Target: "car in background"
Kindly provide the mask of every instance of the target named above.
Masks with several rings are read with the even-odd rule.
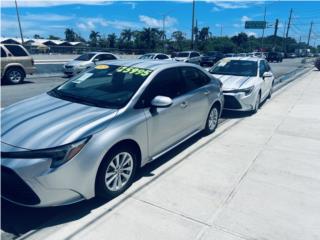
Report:
[[[269,62],[282,62],[283,60],[282,54],[279,52],[269,52],[266,59]]]
[[[200,59],[200,65],[203,67],[210,67],[212,66],[221,59],[224,58],[224,54],[220,52],[216,51],[212,51],[205,53]]]
[[[248,53],[239,53],[235,55],[238,57],[247,57],[248,55]]]
[[[174,60],[181,62],[193,63],[196,64],[200,65],[201,58],[199,53],[195,51],[185,51],[183,52],[179,52],[175,54]]]
[[[288,58],[296,58],[297,56],[297,54],[293,53],[287,53],[286,56]]]
[[[267,55],[267,53],[265,52],[253,52],[249,54],[248,55],[248,56],[253,57],[261,58],[266,59]]]
[[[27,74],[32,74],[36,71],[36,67],[34,65],[34,59],[30,55],[26,49],[22,45],[14,44],[0,44],[1,50],[1,80],[9,84],[17,84],[23,82]]]
[[[224,57],[236,57],[236,54],[234,53],[228,53],[224,54]]]
[[[156,159],[186,140],[198,133],[210,134],[215,131],[223,106],[222,83],[199,66],[192,64],[167,61],[156,61],[124,60],[102,62],[50,91],[2,109],[1,164],[1,193],[2,197],[18,204],[37,207],[64,205],[99,196],[108,199],[122,194],[134,181],[137,169]]]
[[[320,57],[318,57],[315,61],[315,66],[320,72]]]
[[[111,53],[105,52],[88,52],[90,53],[86,53],[67,63],[63,66],[64,73],[68,76],[73,76],[96,65],[97,62],[102,61],[113,60],[117,60],[118,58],[117,56]]]
[[[250,57],[245,58],[237,57],[225,58],[221,60],[210,69],[209,71],[214,77],[219,79],[223,84],[223,90],[225,101],[224,109],[238,111],[250,111],[254,113],[258,111],[261,103],[267,98],[271,98],[274,81],[274,76],[268,63],[265,59]]]
[[[146,54],[145,54],[139,57],[139,59],[150,60],[171,60],[170,56],[167,55],[162,53],[148,53]]]

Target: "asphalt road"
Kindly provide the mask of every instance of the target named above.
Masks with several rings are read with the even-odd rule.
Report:
[[[36,209],[23,207],[12,204],[2,199],[1,212],[1,239],[13,239],[30,231],[45,227],[53,226],[57,226],[64,223],[77,220],[89,214],[104,203],[106,202],[96,199],[91,199],[91,200],[68,206]],[[56,77],[46,78],[40,77],[38,78],[28,78],[25,84],[9,86],[2,86],[1,89],[2,106],[7,106],[25,98],[31,97],[49,90],[67,80],[67,78]],[[150,177],[154,170],[171,159],[182,151],[199,141],[202,136],[196,136],[191,139],[164,156],[160,159],[144,167],[137,177],[137,179]],[[273,70],[277,77],[291,72],[297,69],[306,67],[311,65],[301,65],[301,60],[295,59],[291,59],[278,64],[272,64]],[[234,116],[228,116],[227,114],[226,118],[241,118],[246,116],[244,115]]]
[[[1,107],[5,107],[10,105],[16,102],[45,92],[51,89],[65,81],[69,79],[62,76],[62,72],[56,72],[63,66],[58,64],[38,64],[37,67],[40,73],[41,68],[41,74],[27,77],[25,83],[18,85],[3,85],[1,88]],[[302,58],[298,58],[294,59],[286,59],[281,63],[271,63],[272,68],[277,78],[283,75],[291,72],[297,69],[306,67],[306,64],[301,63]],[[59,76],[49,77],[53,75],[57,75]]]

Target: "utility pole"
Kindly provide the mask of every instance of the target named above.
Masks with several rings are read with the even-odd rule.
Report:
[[[261,43],[261,52],[263,47],[264,42],[264,38],[265,28],[263,28],[262,36]],[[266,20],[266,3],[265,1],[264,15],[264,23]]]
[[[287,52],[287,44],[286,44],[288,36],[289,36],[289,31],[291,23],[293,9],[291,9],[290,12],[288,23],[286,35],[285,40],[285,50],[284,48],[285,52],[286,54]]]
[[[163,52],[165,52],[165,37],[166,39],[165,32],[165,19],[166,17],[164,13],[163,16]]]
[[[311,22],[308,36],[307,46],[309,46],[311,34],[312,32],[313,22]]]
[[[275,52],[276,45],[276,41],[278,29],[279,20],[277,19],[276,18],[274,33],[274,39],[273,46]]]
[[[192,22],[191,37],[191,48],[193,51],[194,47],[194,25],[195,9],[195,0],[193,0],[192,7]]]
[[[16,13],[17,15],[18,22],[20,33],[20,34],[22,45],[24,45],[24,41],[22,31],[20,20],[20,18],[18,8],[17,1],[15,0]]]
[[[285,21],[284,27],[282,41],[282,49],[284,53],[285,51],[284,52],[285,45],[285,36],[287,24]]]

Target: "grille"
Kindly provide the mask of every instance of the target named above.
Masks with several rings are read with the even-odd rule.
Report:
[[[40,203],[40,199],[26,183],[12,170],[6,167],[1,166],[1,195],[6,198],[15,202],[16,202],[29,205],[34,205]]]
[[[231,96],[225,95],[224,98],[225,99],[224,108],[231,109],[241,109],[241,105],[235,97]]]

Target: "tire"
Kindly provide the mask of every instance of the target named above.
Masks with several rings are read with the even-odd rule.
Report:
[[[18,84],[23,82],[25,77],[25,73],[24,72],[21,68],[17,67],[10,67],[10,68],[6,70],[5,77],[5,79],[8,84]]]
[[[220,112],[219,113],[219,109],[216,104],[210,109],[206,122],[205,129],[203,131],[204,135],[208,135],[214,132],[216,129],[218,125]]]
[[[113,198],[119,195],[129,188],[133,182],[137,167],[137,156],[136,152],[132,147],[128,146],[119,146],[110,151],[102,162],[99,168],[96,180],[96,196],[107,199]],[[127,178],[123,177],[127,175]],[[122,167],[120,166],[125,163]],[[116,164],[118,160],[118,165]]]
[[[259,91],[259,93],[256,100],[254,108],[252,111],[253,114],[257,113],[260,107],[261,101],[261,94]]]

